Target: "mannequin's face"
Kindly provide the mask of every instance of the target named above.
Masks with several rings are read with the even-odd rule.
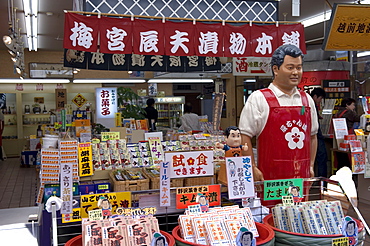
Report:
[[[240,131],[238,130],[231,130],[229,135],[227,139],[227,145],[231,146],[232,147],[236,147],[240,145],[241,145],[241,138]]]

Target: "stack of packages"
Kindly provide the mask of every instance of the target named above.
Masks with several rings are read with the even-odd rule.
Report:
[[[59,148],[60,158],[60,164],[71,163],[73,167],[73,171],[72,178],[73,176],[73,181],[79,181],[78,162],[78,141],[76,140],[59,140],[58,144]]]
[[[145,141],[144,141],[137,143],[133,143],[127,144],[127,148],[129,155],[131,166],[132,167],[145,167],[153,165],[153,162],[150,149],[149,146],[149,142]]]
[[[241,227],[245,227],[254,234],[254,238],[259,236],[250,208],[240,208],[236,205],[232,206],[209,208],[208,213],[190,214],[185,210],[185,215],[179,215],[179,221],[180,229],[182,238],[186,241],[193,243],[207,245],[231,245],[236,246],[236,237]]]
[[[279,204],[272,209],[272,213],[275,227],[282,230],[298,233],[307,234],[326,235],[341,234],[341,229],[342,219],[344,216],[340,202],[341,201],[332,201],[321,200],[317,201],[302,202],[300,205],[290,206],[283,206]]]
[[[223,144],[227,143],[226,142],[225,136],[221,136],[211,135],[207,137],[204,139],[196,139],[194,135],[180,135],[179,138],[180,143],[182,151],[203,150],[213,150],[214,154],[214,161],[224,160],[225,158],[225,154],[224,150],[215,148],[217,142],[219,142]]]
[[[107,142],[95,143],[92,144],[92,152],[93,164],[94,170],[110,170],[124,167],[129,164],[128,158],[129,160],[129,155],[126,146],[126,140],[122,139],[117,140],[108,140]]]
[[[59,183],[60,175],[60,170],[61,164],[68,163],[72,163],[73,167],[73,181],[79,182],[78,163],[78,146],[77,140],[59,140],[58,147],[59,145],[59,149],[45,148],[41,148],[41,161],[40,182],[40,188],[37,196],[36,203],[40,204],[42,201],[42,197],[44,193],[45,188],[45,184],[52,184]]]
[[[83,246],[145,246],[150,245],[154,232],[159,232],[158,220],[154,217],[150,217],[138,219],[134,219],[131,217],[117,217],[113,218],[101,220],[91,221],[87,219],[82,219],[82,236]]]

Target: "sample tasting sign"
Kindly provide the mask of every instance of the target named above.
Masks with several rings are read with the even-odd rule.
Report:
[[[229,199],[238,199],[250,197],[254,197],[255,193],[253,177],[252,165],[250,156],[243,157],[232,157],[226,158],[226,165],[228,181],[228,191]]]
[[[214,174],[213,161],[213,151],[190,151],[188,152],[179,152],[165,153],[165,162],[169,162],[169,176],[172,178],[199,177],[202,176],[211,176]]]

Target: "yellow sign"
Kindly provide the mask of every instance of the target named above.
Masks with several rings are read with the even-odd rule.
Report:
[[[92,150],[91,143],[90,142],[86,143],[79,143],[78,146],[79,169],[79,176],[81,177],[85,176],[89,176],[93,175],[94,170],[93,172],[92,157]]]
[[[120,132],[101,132],[101,141],[113,140],[117,140],[120,139]]]
[[[72,99],[72,102],[78,107],[82,107],[87,101],[87,100],[84,96],[79,93]]]
[[[350,51],[351,50],[355,51],[364,50],[370,50],[370,44],[369,40],[370,36],[370,30],[368,29],[368,25],[370,22],[370,5],[356,4],[335,4],[332,13],[330,21],[330,31],[326,35],[324,45],[324,50],[332,51],[337,50],[343,51],[344,50]]]
[[[80,199],[81,199],[81,217],[84,218],[88,218],[88,212],[93,210],[100,209],[97,205],[98,201],[101,196],[105,197],[110,201],[112,208],[112,214],[116,214],[116,209],[121,207],[126,208],[132,207],[131,206],[131,192],[119,192],[115,193],[106,193],[96,194],[82,195]]]
[[[122,125],[122,113],[116,113],[115,116],[115,126],[117,127],[121,127]]]
[[[341,237],[343,238],[338,238],[332,239],[332,246],[349,246],[349,241],[348,237]]]
[[[72,212],[74,213],[70,214],[62,214],[62,223],[68,223],[81,221],[81,217],[80,215],[81,209],[79,208],[73,208]]]

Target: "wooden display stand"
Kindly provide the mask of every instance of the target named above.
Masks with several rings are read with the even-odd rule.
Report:
[[[145,190],[149,190],[149,179],[134,180],[118,181],[116,179],[113,174],[113,171],[109,172],[109,180],[112,186],[112,188],[114,192],[125,191],[134,191]]]

